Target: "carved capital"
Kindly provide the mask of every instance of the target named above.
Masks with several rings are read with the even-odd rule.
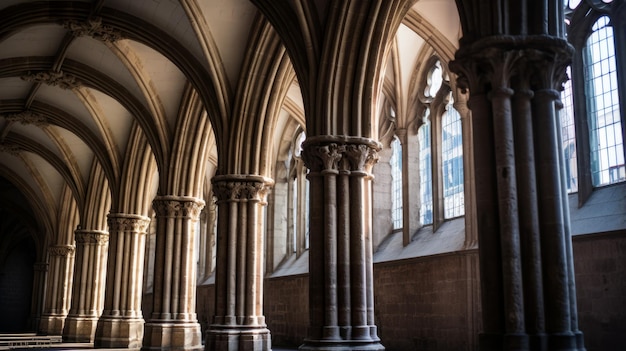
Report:
[[[326,136],[309,139],[303,146],[303,157],[306,165],[313,172],[331,173],[344,172],[368,172],[371,167],[378,159],[377,151],[381,148],[380,144],[370,139],[357,137],[343,137],[345,136],[331,137]]]
[[[34,73],[28,73],[20,78],[24,80],[30,82],[43,83],[52,86],[57,86],[62,89],[71,89],[78,88],[82,83],[74,76],[70,74],[67,74],[62,71],[42,71]]]
[[[46,117],[41,114],[27,110],[18,113],[6,114],[2,116],[9,122],[18,122],[24,125],[30,124],[41,127],[48,125],[48,121]]]
[[[75,230],[75,237],[76,243],[81,245],[90,244],[104,245],[108,243],[109,239],[109,234],[103,231],[89,230]]]
[[[63,22],[63,26],[71,32],[75,37],[88,36],[101,41],[111,43],[123,38],[121,32],[109,26],[103,25],[101,17],[94,17],[86,21],[77,21],[71,20]]]
[[[23,151],[20,147],[14,144],[2,143],[0,143],[0,152],[8,153],[9,154],[17,157],[21,151]]]
[[[457,52],[455,60],[450,63],[450,69],[458,74],[457,85],[464,90],[469,88],[473,93],[484,93],[491,89],[509,88],[512,77],[531,81],[533,89],[544,89],[560,87],[565,80],[565,69],[570,64],[573,48],[565,39],[557,37],[539,36],[495,36],[482,39],[463,47]]]
[[[213,184],[213,192],[216,197],[218,202],[231,201],[255,201],[264,203],[266,195],[269,189],[265,179],[258,177],[250,179],[245,177],[237,176],[227,177],[229,176],[214,177]]]
[[[48,249],[50,256],[67,257],[74,254],[75,250],[75,247],[71,245],[56,245],[54,246],[49,246]]]
[[[144,234],[146,233],[150,223],[150,218],[142,216],[135,215],[121,214],[109,214],[107,220],[110,232],[132,232],[140,234]]]
[[[153,207],[158,217],[178,217],[180,218],[185,217],[195,221],[199,218],[199,214],[204,206],[204,201],[200,199],[190,197],[176,196],[159,196],[153,202]]]

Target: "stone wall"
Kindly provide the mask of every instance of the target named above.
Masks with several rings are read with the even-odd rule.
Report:
[[[378,334],[387,350],[476,350],[481,324],[481,315],[479,287],[478,258],[477,249],[374,264],[376,323],[379,329]],[[626,343],[626,256],[626,231],[607,234],[581,235],[574,237],[574,248],[580,327],[584,334],[587,351],[621,350]],[[264,310],[274,346],[297,348],[305,337],[308,320],[308,275],[293,275],[266,279],[264,296],[265,302]],[[213,285],[198,287],[198,317],[204,326],[213,308]]]
[[[573,248],[574,252],[579,319],[580,329],[584,332],[586,351],[599,351],[622,350],[626,349],[626,230],[609,234],[598,234],[575,236]]]

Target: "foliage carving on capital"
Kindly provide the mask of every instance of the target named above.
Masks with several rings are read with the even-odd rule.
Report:
[[[41,127],[48,125],[47,118],[41,114],[27,110],[18,113],[6,114],[2,116],[9,122],[18,122],[24,125],[28,125],[30,124]]]
[[[201,211],[204,206],[202,202],[191,199],[155,199],[153,202],[153,207],[158,217],[188,217],[193,220],[197,220]]]
[[[62,89],[71,89],[78,88],[82,83],[74,76],[70,74],[67,74],[62,71],[42,71],[34,73],[29,72],[28,74],[22,76],[21,79],[25,81],[39,83],[44,83],[51,86],[57,86]]]
[[[107,220],[109,226],[110,232],[132,232],[142,234],[147,232],[148,227],[150,223],[150,219],[146,218],[133,218],[118,216],[109,216]]]
[[[20,152],[23,151],[18,145],[6,143],[0,143],[0,153],[7,153],[13,156],[19,156]]]
[[[303,150],[302,155],[306,166],[312,171],[317,172],[321,171],[334,172],[338,172],[339,161],[341,160],[344,149],[344,145],[339,145],[335,143],[331,143],[323,145],[307,145]]]
[[[50,256],[67,257],[71,255],[75,252],[75,247],[71,245],[54,245],[56,246],[52,246],[48,247],[48,251],[50,255]]]
[[[217,198],[218,202],[229,201],[239,201],[243,200],[252,201],[263,201],[267,192],[267,187],[262,182],[256,181],[228,180],[214,182],[213,190],[214,194]]]
[[[351,166],[351,170],[360,172],[367,171],[367,168],[372,165],[378,161],[378,154],[375,150],[368,146],[363,144],[354,144],[350,145],[346,145],[344,154],[346,158],[349,162]]]
[[[105,232],[95,231],[77,230],[75,233],[75,240],[77,244],[90,244],[105,245],[109,240],[109,235]]]
[[[111,27],[102,24],[102,18],[98,17],[94,17],[84,21],[79,21],[71,20],[63,22],[63,26],[71,32],[75,37],[88,36],[101,41],[111,43],[122,39],[122,35],[120,31],[118,31]]]

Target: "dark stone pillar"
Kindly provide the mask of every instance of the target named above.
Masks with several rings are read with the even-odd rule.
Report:
[[[369,185],[371,165],[375,162],[380,145],[376,142],[366,138],[338,136],[318,136],[308,138],[303,144],[303,158],[310,171],[309,175],[311,190],[310,194],[311,223],[320,223],[310,228],[309,277],[310,295],[310,330],[300,350],[331,350],[335,349],[366,350],[384,350],[377,335],[377,329],[374,323],[371,239],[371,222],[368,218],[369,211],[370,189]]]
[[[473,120],[478,224],[484,331],[479,340],[480,350],[584,350],[581,333],[577,330],[569,220],[565,189],[562,177],[557,115],[555,110],[560,88],[565,78],[565,69],[570,61],[572,49],[563,38],[546,36],[499,36],[480,39],[458,51],[456,60],[450,67],[460,75],[459,82],[470,90],[470,104]]]

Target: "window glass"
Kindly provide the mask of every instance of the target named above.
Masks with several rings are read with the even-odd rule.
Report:
[[[564,156],[566,183],[568,193],[578,192],[578,174],[576,148],[575,130],[573,106],[573,93],[571,80],[568,80],[564,85],[564,89],[561,95],[561,100],[563,104],[563,108],[560,112],[562,149]],[[567,67],[567,75],[571,78],[571,67]]]
[[[420,196],[420,221],[423,225],[432,224],[433,220],[432,180],[431,142],[430,131],[431,127],[428,119],[429,113],[428,108],[425,113],[424,124],[419,129],[418,134],[419,152]]]
[[[626,180],[619,102],[613,33],[608,17],[604,16],[599,18],[592,28],[593,32],[588,39],[584,52],[585,66],[585,88],[587,99],[587,110],[589,118],[590,128],[591,174],[593,186],[600,186]]]
[[[464,196],[463,173],[463,155],[462,126],[459,113],[454,109],[451,97],[450,101],[446,107],[446,111],[443,116],[442,123],[442,165],[444,204],[444,219],[452,218],[464,215]]]
[[[393,228],[396,229],[402,228],[403,223],[402,208],[402,147],[399,138],[395,137],[394,138],[391,144],[392,154],[390,162],[392,182],[392,216]]]

